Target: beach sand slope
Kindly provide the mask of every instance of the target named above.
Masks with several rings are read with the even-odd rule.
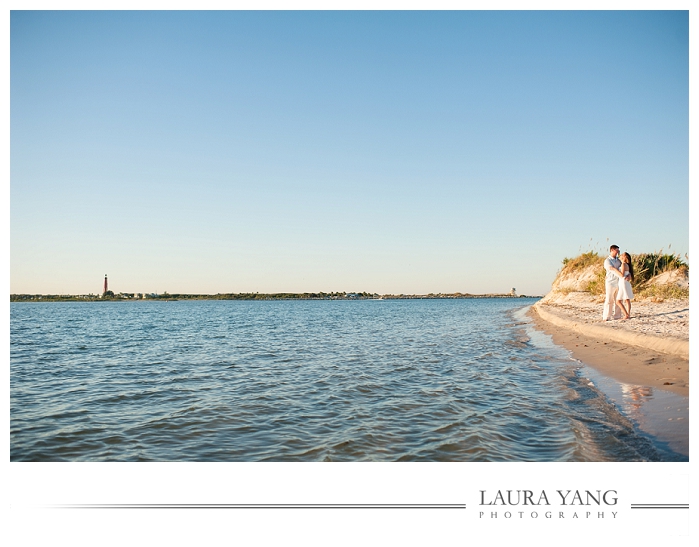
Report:
[[[587,293],[572,292],[567,294],[550,294],[532,307],[528,313],[537,328],[552,336],[554,342],[570,350],[575,358],[593,367],[605,375],[623,383],[649,386],[670,391],[683,396],[689,396],[689,300],[685,299],[657,302],[642,300],[632,302],[632,319],[603,322],[601,318],[603,302]]]

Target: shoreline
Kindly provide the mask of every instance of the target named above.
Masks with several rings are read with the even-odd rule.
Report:
[[[340,300],[431,300],[466,299],[540,299],[540,296],[519,295],[515,296],[508,294],[475,294],[457,293],[451,294],[443,293],[422,295],[418,294],[410,295],[405,294],[399,295],[392,294],[363,296],[309,296],[304,292],[297,295],[285,296],[279,296],[275,294],[233,295],[173,295],[142,298],[124,297],[105,298],[69,295],[64,296],[26,295],[11,295],[10,302],[14,303],[61,302],[142,302],[147,301],[151,302],[164,301],[209,301],[228,300],[243,301],[260,301],[327,300],[331,301]]]
[[[663,340],[658,337],[645,334],[615,331],[599,325],[590,324],[567,317],[560,313],[555,315],[549,310],[541,310],[541,306],[538,302],[528,310],[527,315],[533,322],[536,328],[551,336],[555,343],[569,350],[575,358],[606,376],[624,384],[634,384],[672,392],[683,397],[689,397],[689,360],[684,355],[688,355],[688,341],[675,338]]]
[[[689,458],[689,360],[679,355],[659,351],[646,346],[656,346],[657,337],[636,333],[630,338],[636,345],[617,340],[604,336],[616,329],[600,321],[579,325],[573,319],[574,311],[557,309],[557,315],[540,308],[558,307],[537,304],[531,306],[524,315],[531,320],[533,328],[550,336],[555,344],[568,350],[583,367],[583,372],[606,397],[649,438],[660,452],[669,455],[671,461],[687,461],[682,457]],[[679,347],[675,336],[663,349],[675,350]],[[599,327],[589,330],[581,327]],[[611,321],[619,324],[627,321]],[[628,330],[621,326],[620,331]],[[554,323],[545,319],[552,318]]]

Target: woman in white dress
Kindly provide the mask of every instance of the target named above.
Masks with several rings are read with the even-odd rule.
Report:
[[[633,267],[629,253],[623,253],[620,257],[622,264],[621,263],[619,286],[616,303],[624,311],[625,315],[622,319],[629,319],[631,311],[631,301],[633,298],[633,294],[631,284],[633,280]]]

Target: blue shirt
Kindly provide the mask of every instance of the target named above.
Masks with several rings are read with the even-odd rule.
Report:
[[[610,268],[615,268],[619,270],[621,266],[621,260],[610,256],[605,259],[604,263],[604,267],[607,273],[606,272],[605,282],[614,285],[618,285],[619,277],[618,275],[610,270]]]

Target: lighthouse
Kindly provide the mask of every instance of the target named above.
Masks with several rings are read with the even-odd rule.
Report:
[[[105,274],[104,283],[104,287],[103,294],[106,294],[108,290],[108,283],[107,274]]]

